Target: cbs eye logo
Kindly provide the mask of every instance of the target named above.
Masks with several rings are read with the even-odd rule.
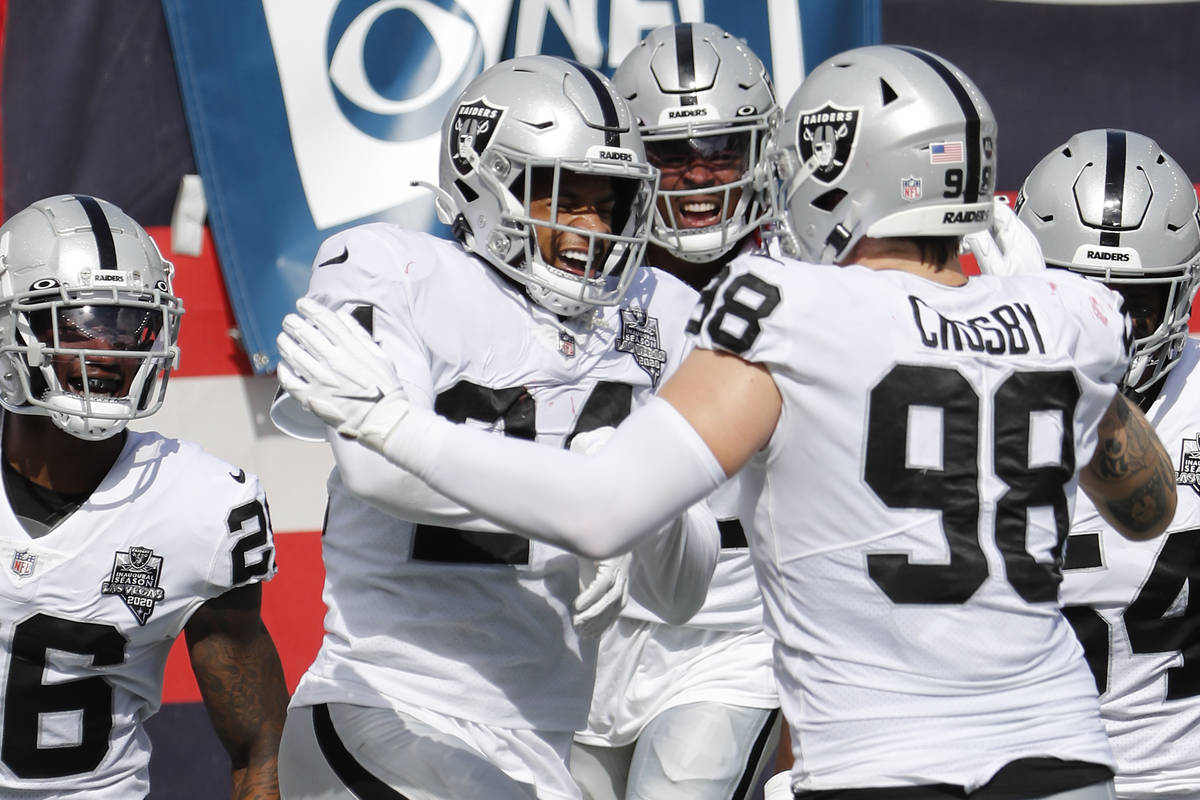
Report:
[[[481,32],[508,8],[493,0],[262,0],[295,159],[306,203],[318,231],[388,211],[395,221],[423,225],[431,207],[428,192],[409,186],[414,179],[436,184],[440,125],[453,100],[485,66],[485,44]],[[278,168],[290,173],[291,165],[285,161]]]
[[[447,109],[468,82],[483,69],[483,49],[477,29],[467,13],[457,3],[432,0],[343,0],[333,11],[326,46],[328,76],[339,110],[353,125],[366,134],[385,141],[409,141],[438,132]]]

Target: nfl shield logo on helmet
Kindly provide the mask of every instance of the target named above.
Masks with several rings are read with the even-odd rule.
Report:
[[[453,136],[448,138],[449,155],[455,168],[459,174],[466,175],[473,171],[477,158],[487,147],[503,115],[503,110],[490,105],[483,99],[461,103],[457,108],[452,124]]]
[[[821,108],[800,113],[797,146],[804,163],[812,167],[812,177],[826,184],[835,182],[842,173],[852,157],[856,141],[861,108],[847,109],[828,104]]]
[[[907,201],[915,201],[921,198],[922,194],[922,179],[911,175],[901,180],[901,198]]]
[[[12,572],[19,577],[27,577],[33,573],[37,558],[35,554],[27,550],[18,550],[14,554],[10,567]]]

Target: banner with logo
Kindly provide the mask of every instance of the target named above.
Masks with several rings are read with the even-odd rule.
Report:
[[[210,222],[241,336],[256,373],[273,370],[277,357],[273,340],[282,318],[307,285],[311,259],[321,241],[343,227],[382,219],[417,229],[438,230],[430,193],[413,181],[436,183],[440,124],[450,103],[476,74],[504,58],[541,52],[567,56],[608,73],[651,28],[679,21],[710,21],[745,39],[771,70],[782,100],[788,98],[807,70],[838,51],[879,40],[879,0],[746,0],[736,3],[695,0],[222,0],[163,0],[196,160],[208,199]]]

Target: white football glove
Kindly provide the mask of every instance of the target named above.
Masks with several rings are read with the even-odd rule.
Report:
[[[336,313],[310,298],[302,297],[297,303],[298,313],[286,314],[277,343],[282,360],[277,371],[281,386],[302,405],[347,438],[356,439],[380,453],[387,436],[411,409],[393,363],[359,323],[345,309]]]
[[[627,602],[631,553],[616,557],[596,562],[580,558],[580,582],[581,590],[572,604],[572,624],[581,637],[598,637],[616,621]]]
[[[580,558],[580,592],[573,603],[572,623],[582,637],[595,637],[601,635],[617,618],[628,600],[629,569],[631,554],[616,557],[597,562]],[[569,450],[586,455],[591,454],[610,439],[615,429],[609,426],[577,434],[572,440]]]
[[[973,254],[982,274],[1004,276],[1037,272],[1046,268],[1041,248],[1032,231],[1018,219],[1003,196],[995,196],[992,223],[988,230],[963,235],[963,249]]]

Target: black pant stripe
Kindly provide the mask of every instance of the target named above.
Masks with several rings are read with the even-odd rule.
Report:
[[[732,795],[731,800],[747,800],[754,786],[751,785],[769,739],[772,731],[781,713],[780,709],[773,709],[769,714],[754,743],[746,762],[741,780]]]
[[[371,773],[352,756],[336,733],[326,703],[312,706],[313,727],[319,747],[327,762],[335,774],[354,795],[361,800],[411,800]]]

